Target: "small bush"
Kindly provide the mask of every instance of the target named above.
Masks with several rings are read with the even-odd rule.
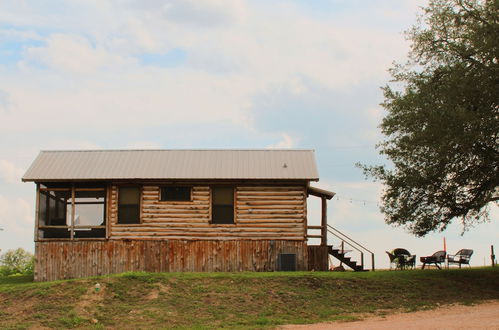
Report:
[[[29,275],[33,274],[34,268],[34,256],[29,252],[21,248],[14,250],[10,250],[3,254],[0,258],[0,275],[6,276],[11,275],[20,274],[25,275]]]

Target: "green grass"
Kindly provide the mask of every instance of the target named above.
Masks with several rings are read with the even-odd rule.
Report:
[[[340,322],[356,320],[368,315],[383,315],[400,311],[410,311],[433,308],[442,304],[472,304],[491,299],[499,299],[499,268],[473,268],[475,269],[449,270],[382,271],[361,273],[346,272],[342,273],[326,272],[258,273],[128,273],[88,279],[39,283],[33,283],[31,277],[0,277],[0,328],[21,329],[37,326],[52,328],[81,328],[92,329],[115,328],[129,328],[134,325],[143,328],[272,328],[281,324],[296,323],[312,323],[331,320]],[[95,293],[94,286],[98,281],[102,286],[101,292]]]

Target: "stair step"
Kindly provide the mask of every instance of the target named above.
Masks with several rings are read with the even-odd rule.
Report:
[[[361,265],[357,265],[357,262],[351,260],[351,257],[345,257],[346,252],[342,253],[341,254],[340,249],[336,249],[331,246],[329,246],[328,250],[329,254],[333,255],[334,257],[344,263],[349,267],[355,271],[365,271]]]

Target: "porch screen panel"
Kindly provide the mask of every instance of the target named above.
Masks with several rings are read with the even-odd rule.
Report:
[[[86,189],[79,189],[77,188],[75,192],[75,217],[74,222],[75,238],[100,238],[105,237],[105,189],[94,188]]]
[[[67,210],[71,204],[71,193],[70,189],[64,190],[55,190],[45,189],[40,191],[39,208],[38,212],[39,222],[39,238],[70,238],[70,230],[69,226],[71,217],[68,217]]]
[[[105,229],[105,202],[106,188],[94,188],[62,187],[59,184],[56,188],[48,187],[40,188],[39,193],[38,224],[38,239],[42,239],[104,238],[106,234]],[[74,227],[73,224],[73,214],[74,216]],[[75,197],[73,201],[73,194]]]

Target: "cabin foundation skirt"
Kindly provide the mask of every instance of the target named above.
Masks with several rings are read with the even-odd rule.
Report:
[[[229,240],[225,241],[207,240],[109,240],[93,241],[37,241],[35,247],[35,281],[46,281],[75,278],[79,278],[132,271],[161,272],[225,272],[248,271],[279,271],[279,259],[282,254],[296,255],[296,270],[307,270],[307,246],[305,241],[273,240]]]

